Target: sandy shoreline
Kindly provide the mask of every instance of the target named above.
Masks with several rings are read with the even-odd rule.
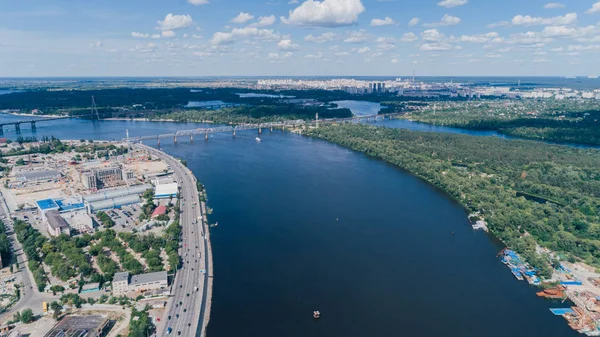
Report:
[[[41,115],[28,113],[24,113],[6,112],[2,112],[2,114],[6,114],[16,116],[34,117],[47,118],[60,118],[65,117],[76,118],[78,117],[73,117],[62,115]]]

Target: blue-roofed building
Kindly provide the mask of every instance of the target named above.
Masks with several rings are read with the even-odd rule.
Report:
[[[36,203],[37,206],[43,219],[45,220],[45,213],[52,210],[59,211],[60,207],[59,206],[55,201],[55,200],[50,198],[48,199],[37,200]]]
[[[75,210],[84,209],[85,209],[85,204],[82,202],[78,202],[78,200],[55,200],[56,203],[59,207],[59,211],[62,212],[67,212]]]

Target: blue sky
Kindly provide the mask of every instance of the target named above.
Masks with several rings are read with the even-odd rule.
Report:
[[[490,75],[561,75],[600,75],[600,2],[596,0],[565,0],[557,2],[533,0],[202,0],[0,0],[0,77],[27,76],[142,76],[351,75],[407,76],[415,71],[417,75],[481,76]]]

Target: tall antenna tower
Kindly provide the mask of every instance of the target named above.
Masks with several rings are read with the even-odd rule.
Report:
[[[413,70],[412,82],[415,83],[415,71]]]
[[[95,116],[98,119],[96,120],[100,120],[99,114],[95,101],[94,96],[92,96],[92,118],[93,120]]]

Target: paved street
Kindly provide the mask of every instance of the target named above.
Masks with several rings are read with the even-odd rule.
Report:
[[[198,335],[203,336],[207,320],[204,319],[210,302],[210,289],[208,289],[208,274],[211,254],[209,254],[210,244],[205,234],[208,229],[203,226],[202,215],[195,178],[193,174],[177,160],[156,149],[142,145],[135,145],[148,151],[165,161],[173,170],[180,187],[180,196],[181,202],[180,213],[180,223],[182,227],[182,247],[180,253],[182,260],[182,267],[177,273],[172,288],[171,299],[168,304],[163,319],[166,324],[159,325],[157,336],[169,336],[169,327],[171,330],[170,335],[193,336],[199,331]]]
[[[41,293],[37,290],[37,286],[33,281],[33,277],[27,267],[27,260],[21,245],[18,241],[14,232],[13,222],[9,214],[5,199],[0,192],[0,218],[5,223],[11,244],[13,253],[19,264],[19,274],[23,286],[21,289],[21,297],[19,301],[7,311],[1,314],[0,315],[0,321],[12,317],[15,312],[20,311],[26,308],[31,308],[34,312],[38,314],[42,312],[41,302],[43,301],[52,300],[54,297],[50,294]]]

